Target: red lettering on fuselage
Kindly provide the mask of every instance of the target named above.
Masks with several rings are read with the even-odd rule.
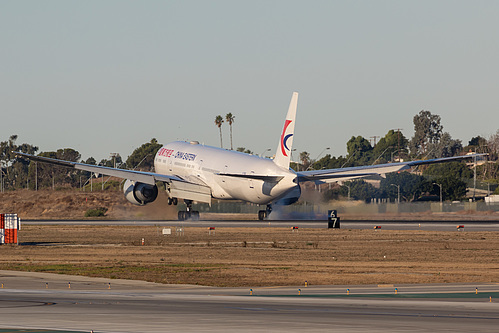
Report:
[[[162,148],[158,151],[157,155],[160,156],[167,157],[167,158],[171,157],[174,151],[175,150],[170,149]]]

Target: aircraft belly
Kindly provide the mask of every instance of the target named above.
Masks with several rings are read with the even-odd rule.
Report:
[[[224,181],[221,184],[226,195],[223,199],[232,199],[241,200],[258,204],[268,204],[283,196],[297,185],[287,186],[283,184],[269,182],[265,182],[261,180],[250,179],[230,177],[223,177]]]
[[[231,199],[243,200],[246,201],[255,202],[260,199],[256,190],[255,191],[255,186],[257,181],[243,178],[227,177],[222,177],[222,186],[225,191]]]

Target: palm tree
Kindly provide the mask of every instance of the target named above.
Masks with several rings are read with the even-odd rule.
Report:
[[[302,163],[303,170],[307,170],[307,169],[310,164],[310,154],[308,152],[304,151],[302,152],[300,152],[300,160]]]
[[[221,148],[223,148],[222,135],[221,126],[224,121],[221,115],[217,115],[219,116],[216,116],[215,121],[216,126],[218,126],[220,133],[220,138]]]
[[[234,121],[235,118],[236,117],[231,114],[233,113],[227,113],[225,117],[226,122],[229,123],[230,129],[230,134],[231,150],[233,150],[232,135],[232,125]]]

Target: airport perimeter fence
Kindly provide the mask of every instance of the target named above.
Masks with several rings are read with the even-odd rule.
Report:
[[[305,219],[310,218],[322,218],[327,219],[327,212],[332,209],[337,210],[339,215],[344,214],[355,214],[362,215],[416,213],[426,214],[431,213],[451,213],[472,214],[475,212],[483,213],[488,212],[492,213],[499,212],[499,202],[493,203],[487,203],[482,201],[474,202],[412,202],[408,203],[404,202],[400,203],[365,203],[357,201],[331,201],[331,202],[319,204],[307,202],[299,203],[287,206],[273,206],[273,214],[276,219],[282,214],[289,218]],[[259,210],[265,209],[265,205],[248,204],[237,202],[232,202],[214,201],[211,206],[204,204],[193,205],[195,209],[201,212],[224,213],[257,214]]]

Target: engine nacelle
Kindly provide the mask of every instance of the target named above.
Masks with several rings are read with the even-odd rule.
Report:
[[[301,189],[299,185],[297,185],[290,191],[284,196],[280,198],[272,204],[279,205],[290,205],[296,202],[300,198],[301,194]]]
[[[123,189],[125,197],[128,201],[136,205],[144,205],[148,203],[153,202],[157,198],[158,194],[158,189],[156,185],[151,185],[133,181],[131,180],[126,180]]]

